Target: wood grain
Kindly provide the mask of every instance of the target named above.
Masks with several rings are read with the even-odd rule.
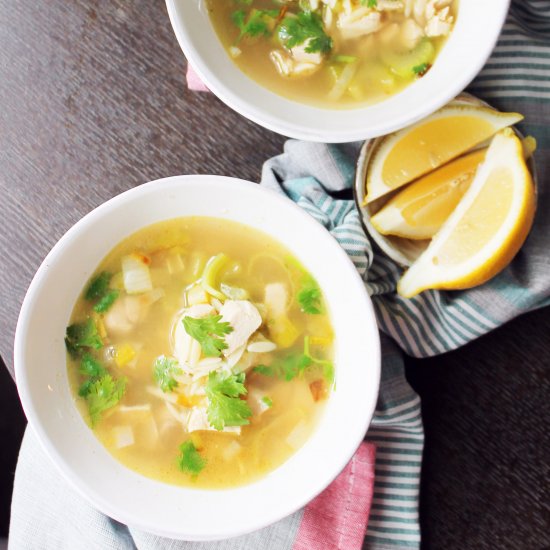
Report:
[[[0,253],[0,353],[13,374],[13,335],[20,306],[32,276],[49,250],[67,229],[91,209],[118,193],[152,179],[183,173],[211,173],[229,175],[258,181],[263,161],[281,151],[284,139],[241,118],[210,94],[191,93],[185,89],[185,62],[169,24],[162,0],[48,0],[0,0]],[[427,361],[408,361],[409,378],[422,396],[427,436],[421,510],[425,548],[547,549],[550,514],[548,506],[549,398],[550,311],[543,310],[521,318],[456,352]]]

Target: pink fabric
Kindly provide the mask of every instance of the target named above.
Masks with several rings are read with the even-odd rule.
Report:
[[[374,470],[376,448],[374,444],[363,442],[352,459],[340,475],[335,479],[331,485],[305,508],[302,520],[292,550],[359,550],[362,546],[368,521],[373,496]]]
[[[208,89],[194,70],[188,62],[187,71],[187,76],[186,74],[188,89],[195,91],[209,91]]]

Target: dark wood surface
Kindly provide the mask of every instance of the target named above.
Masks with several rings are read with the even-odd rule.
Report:
[[[263,161],[282,150],[284,138],[254,125],[231,111],[213,96],[189,92],[185,86],[185,62],[169,24],[162,0],[48,0],[0,0],[0,255],[0,353],[10,371],[13,367],[13,338],[20,305],[34,272],[58,238],[85,213],[115,194],[152,179],[183,173],[216,173],[258,181]],[[541,310],[519,319],[460,350],[428,361],[408,360],[408,378],[422,396],[427,438],[421,509],[425,548],[549,549],[549,396],[550,310]],[[19,436],[0,424],[2,443],[16,445]],[[10,388],[9,380],[1,380],[0,400]]]

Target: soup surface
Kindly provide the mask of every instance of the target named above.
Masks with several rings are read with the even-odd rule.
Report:
[[[456,0],[205,0],[217,35],[235,63],[249,76],[276,93],[304,103],[332,107],[351,107],[380,101],[399,91],[427,73],[452,29],[457,13]]]
[[[333,385],[334,373],[332,358],[333,333],[321,291],[315,280],[285,248],[264,233],[224,219],[192,217],[169,220],[144,228],[117,245],[101,263],[76,303],[66,335],[69,379],[81,413],[109,452],[125,465],[146,476],[173,484],[209,488],[224,488],[248,483],[268,473],[289,458],[310,437]]]

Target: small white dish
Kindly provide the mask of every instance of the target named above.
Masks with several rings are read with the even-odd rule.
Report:
[[[507,14],[510,0],[459,0],[457,21],[448,40],[428,74],[401,92],[373,105],[351,109],[333,109],[313,107],[287,99],[270,91],[245,75],[229,57],[215,33],[202,0],[166,0],[169,16],[178,41],[188,60],[209,89],[230,107],[247,118],[269,129],[290,137],[304,140],[333,143],[354,141],[380,136],[409,125],[427,116],[448,102],[465,88],[482,68],[494,48]]]
[[[291,201],[278,194],[245,181],[217,176],[178,176],[148,183],[117,196],[89,213],[66,233],[47,256],[31,283],[21,310],[15,340],[15,370],[21,401],[30,424],[48,455],[62,474],[93,506],[114,519],[137,528],[171,538],[190,540],[209,540],[227,538],[256,530],[280,519],[302,507],[326,487],[345,466],[364,437],[376,404],[380,372],[380,344],[373,308],[360,277],[344,251],[324,228]],[[311,272],[323,289],[335,331],[335,357],[336,385],[316,430],[304,446],[283,465],[259,481],[242,487],[224,490],[204,490],[172,486],[143,477],[119,464],[97,440],[80,415],[69,389],[63,337],[77,296],[101,260],[115,244],[142,227],[166,219],[190,215],[211,216],[237,221],[264,231],[285,245]]]

